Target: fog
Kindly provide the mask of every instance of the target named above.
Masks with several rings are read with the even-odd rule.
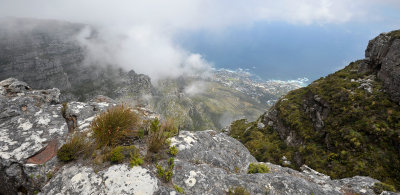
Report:
[[[116,1],[96,0],[15,0],[4,1],[0,0],[0,17],[23,17],[60,20],[88,24],[87,28],[81,32],[77,39],[84,46],[89,50],[85,60],[95,64],[100,63],[115,64],[127,70],[132,69],[139,73],[147,74],[154,80],[170,77],[176,77],[184,75],[207,72],[213,67],[212,63],[199,54],[191,52],[177,44],[180,32],[201,31],[209,31],[222,33],[231,26],[250,26],[259,21],[281,21],[301,25],[323,25],[329,23],[343,23],[364,20],[380,20],[382,16],[376,14],[375,5],[400,7],[399,1],[391,0],[355,0],[351,1],[343,0],[283,0],[279,1],[267,0],[251,0],[247,1],[225,0],[168,0],[151,0],[143,1],[121,0]],[[96,41],[85,39],[94,29],[99,33]]]

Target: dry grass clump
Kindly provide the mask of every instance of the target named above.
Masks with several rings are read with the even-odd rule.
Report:
[[[95,118],[91,125],[91,129],[92,129],[98,146],[109,146],[113,147],[120,144],[121,140],[122,140],[126,137],[131,136],[136,134],[138,130],[138,124],[140,124],[140,117],[128,107],[126,107],[123,105],[119,105],[109,109],[105,112],[102,113]]]
[[[57,156],[59,160],[66,162],[68,162],[76,159],[83,154],[84,154],[87,148],[87,144],[85,141],[85,137],[80,134],[74,134],[70,141],[64,144],[57,152]]]

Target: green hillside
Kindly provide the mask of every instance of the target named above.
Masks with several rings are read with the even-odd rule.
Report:
[[[358,71],[361,61],[357,61],[340,70],[333,74],[315,81],[309,86],[292,91],[278,101],[271,110],[263,115],[255,122],[248,123],[244,120],[235,121],[231,126],[231,135],[242,142],[259,161],[267,161],[283,165],[282,156],[286,156],[292,164],[286,166],[297,168],[304,164],[333,178],[343,178],[357,175],[370,176],[384,182],[395,185],[400,190],[400,109],[399,105],[391,101],[389,97],[384,91],[382,83],[375,78],[375,73],[362,74]],[[262,123],[266,126],[259,129],[258,123]]]
[[[189,95],[184,92],[184,88],[192,83],[198,81],[195,79],[173,79],[164,81],[156,87],[157,91],[154,96],[152,104],[153,109],[164,116],[175,120],[176,124],[188,130],[220,129],[230,124],[232,120],[234,120],[245,117],[254,120],[263,113],[267,106],[257,102],[249,96],[243,93],[225,86],[219,83],[211,81],[201,81],[204,89],[199,94]]]

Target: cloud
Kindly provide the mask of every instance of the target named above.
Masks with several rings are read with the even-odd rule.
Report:
[[[192,96],[203,93],[204,92],[208,89],[208,87],[206,83],[202,81],[195,81],[189,84],[189,85],[185,87],[184,92],[186,94],[190,96]]]
[[[212,65],[200,55],[186,50],[178,45],[175,40],[179,40],[179,32],[204,30],[209,31],[221,31],[231,26],[249,26],[258,21],[282,21],[302,25],[336,23],[344,23],[353,21],[384,20],[376,6],[400,7],[400,3],[396,0],[282,0],[250,0],[246,1],[232,0],[148,0],[144,1],[132,0],[118,0],[114,1],[96,0],[0,0],[0,16],[28,17],[63,20],[88,24],[97,28],[99,40],[87,40],[83,38],[89,34],[91,30],[87,28],[79,38],[80,42],[89,49],[87,59],[88,61],[114,64],[127,69],[132,69],[140,73],[148,74],[154,79],[173,77],[207,71]]]

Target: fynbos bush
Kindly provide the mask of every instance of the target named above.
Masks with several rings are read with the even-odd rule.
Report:
[[[115,146],[119,144],[124,137],[134,135],[138,127],[137,126],[139,123],[139,117],[136,113],[131,111],[130,108],[126,107],[122,105],[120,105],[109,109],[95,118],[91,125],[91,129],[92,129],[97,142],[98,146]]]

